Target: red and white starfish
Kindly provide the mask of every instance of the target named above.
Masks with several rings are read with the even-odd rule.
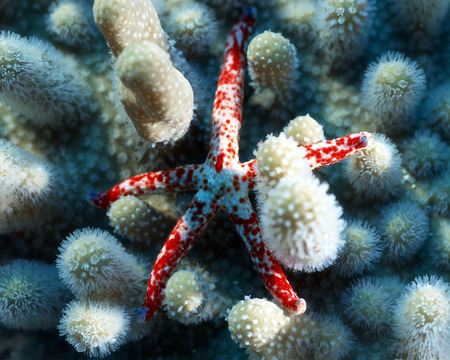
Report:
[[[244,46],[255,19],[254,9],[248,8],[232,29],[227,40],[212,113],[212,129],[208,156],[204,164],[190,165],[134,176],[120,183],[109,190],[101,193],[91,192],[88,197],[92,203],[103,208],[108,208],[110,204],[125,195],[155,194],[165,192],[175,192],[195,189],[197,192],[168,238],[154,264],[148,284],[146,297],[140,315],[141,319],[147,321],[151,319],[162,303],[162,292],[172,271],[188,252],[211,218],[221,209],[225,210],[242,238],[265,285],[270,292],[284,307],[297,314],[303,313],[307,307],[305,301],[299,298],[289,283],[278,262],[263,242],[258,218],[248,198],[248,192],[255,186],[256,168],[256,158],[240,164],[238,154],[238,140],[241,123],[244,74],[245,64]],[[337,162],[355,153],[368,145],[370,134],[361,132],[330,141],[303,146],[306,151],[305,158],[313,168]]]

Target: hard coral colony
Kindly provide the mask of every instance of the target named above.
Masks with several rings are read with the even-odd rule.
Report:
[[[0,358],[77,358],[81,355],[157,359],[450,359],[450,271],[449,167],[450,64],[446,56],[450,48],[449,2],[445,0],[265,0],[261,1],[123,0],[0,1],[0,227],[2,247],[0,273]],[[251,79],[243,77],[246,66]]]

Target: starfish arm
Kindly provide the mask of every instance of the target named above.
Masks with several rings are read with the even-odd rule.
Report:
[[[175,192],[195,189],[197,174],[202,172],[203,165],[187,165],[171,169],[148,173],[135,176],[121,182],[105,192],[90,191],[88,195],[88,201],[101,208],[108,208],[113,202],[126,195],[133,195],[154,194],[166,192]]]
[[[243,240],[260,275],[266,287],[269,291],[283,306],[296,314],[302,314],[306,309],[306,303],[303,299],[299,298],[289,283],[280,265],[273,255],[267,248],[263,242],[258,218],[247,197],[244,202],[225,208],[229,216],[237,231]]]
[[[304,157],[309,163],[312,169],[338,162],[356,153],[370,144],[372,137],[370,133],[364,132],[359,132],[332,140],[308,145],[301,147],[306,150],[306,155]]]
[[[245,58],[244,47],[252,26],[255,21],[255,12],[254,8],[246,8],[246,10],[232,29],[228,37],[226,44],[214,102],[213,106],[211,136],[210,147],[207,161],[210,165],[215,166],[217,172],[221,171],[223,167],[233,162],[238,161],[238,140],[241,123],[242,113],[242,105],[244,73],[246,63]]]
[[[241,168],[241,173],[244,174],[242,180],[244,181],[248,181],[248,185],[247,186],[249,190],[253,189],[255,186],[255,180],[257,175],[256,166],[256,159],[252,159],[252,160],[242,163],[239,164]]]
[[[199,191],[191,202],[171,233],[156,260],[153,267],[148,284],[146,296],[143,306],[139,311],[139,320],[145,321],[149,321],[160,307],[162,302],[165,285],[173,270],[189,251],[211,218],[219,211],[220,207],[214,199],[213,195],[203,191]]]

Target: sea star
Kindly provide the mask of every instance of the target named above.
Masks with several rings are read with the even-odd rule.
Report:
[[[265,285],[270,292],[284,307],[297,314],[303,313],[306,308],[306,302],[297,296],[288,281],[279,263],[264,244],[257,215],[248,198],[248,192],[255,186],[256,170],[256,158],[240,164],[238,154],[238,140],[241,123],[243,87],[245,63],[244,46],[255,20],[255,10],[248,7],[232,29],[227,40],[212,113],[212,124],[211,137],[208,155],[204,164],[190,165],[134,176],[122,182],[105,192],[90,192],[89,199],[94,205],[107,209],[110,204],[125,195],[136,195],[193,190],[198,191],[171,233],[156,260],[149,279],[145,301],[140,312],[140,320],[149,321],[162,304],[163,290],[172,271],[188,252],[211,218],[221,209],[225,210],[242,238]],[[306,151],[305,159],[309,162],[311,168],[315,168],[342,160],[367,146],[371,137],[369,133],[361,132],[330,141],[303,146]]]

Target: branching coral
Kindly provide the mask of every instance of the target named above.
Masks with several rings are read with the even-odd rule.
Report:
[[[59,198],[57,194],[54,190],[57,185],[57,175],[54,167],[46,161],[38,158],[25,150],[3,139],[0,139],[0,174],[2,181],[0,184],[0,195],[1,199],[0,208],[0,233],[5,233],[27,229],[38,229],[42,227],[42,224],[48,222],[51,218],[51,212],[56,211],[60,208],[58,204]]]
[[[378,336],[382,333],[387,331],[391,325],[394,300],[389,292],[384,288],[380,282],[369,278],[362,278],[350,287],[345,294],[344,301],[345,314],[349,321],[356,330],[362,330],[363,336]]]
[[[351,220],[346,225],[346,227],[343,233],[345,238],[345,244],[339,255],[337,260],[333,268],[341,277],[349,277],[363,272],[364,270],[371,269],[376,262],[380,259],[382,245],[380,241],[380,237],[375,230],[373,226],[359,220]]]
[[[182,264],[179,270],[175,271],[169,279],[166,286],[163,306],[169,317],[175,319],[183,324],[194,324],[203,322],[225,314],[225,303],[223,297],[219,296],[218,290],[216,286],[217,279],[215,279],[206,271],[198,266],[186,265]]]
[[[308,315],[294,316],[284,311],[275,304],[263,299],[254,299],[246,298],[235,305],[230,311],[228,318],[228,325],[233,338],[241,345],[254,352],[262,359],[273,359],[284,360],[313,357],[320,360],[342,359],[350,354],[353,340],[351,333],[347,327],[337,318],[326,316],[317,316],[312,318]]]
[[[297,144],[302,145],[308,145],[325,140],[322,126],[315,120],[311,116],[308,115],[304,116],[299,116],[290,121],[283,130],[287,137],[291,137],[295,140]]]
[[[85,47],[88,48],[92,45],[94,40],[97,35],[91,9],[88,7],[86,2],[81,1],[77,2],[70,0],[61,0],[52,4],[49,9],[49,13],[47,21],[48,30],[57,41],[67,46],[81,48]]]
[[[364,199],[385,201],[398,193],[402,181],[401,166],[401,156],[395,145],[387,138],[381,134],[374,134],[374,140],[370,146],[351,158],[346,162],[345,175],[356,195]]]
[[[411,122],[410,118],[421,99],[426,85],[426,79],[423,69],[415,62],[398,53],[388,52],[378,59],[377,62],[371,63],[366,71],[362,85],[362,92],[364,104],[374,115],[379,123],[380,129],[388,125],[390,133],[391,132],[404,130]]]
[[[413,0],[409,1],[403,0],[398,1],[392,1],[393,6],[398,13],[400,22],[403,28],[411,37],[410,41],[421,49],[428,49],[435,44],[436,38],[442,30],[442,24],[448,11],[449,7],[448,1],[442,0],[429,0],[423,1]]]
[[[258,174],[257,181],[257,185],[258,193],[263,197],[267,196],[267,191],[275,187],[283,177],[291,177],[312,175],[308,162],[303,157],[305,154],[304,149],[298,147],[298,143],[294,140],[282,133],[277,137],[269,135],[266,140],[258,145],[258,149],[255,153],[257,161],[257,170]]]
[[[318,8],[316,12],[316,20],[318,24],[318,47],[324,54],[331,66],[337,67],[343,66],[346,61],[352,60],[361,53],[366,44],[368,37],[372,20],[373,4],[371,0],[323,0],[318,3]]]
[[[132,2],[120,0],[112,1],[99,1],[94,2],[94,13],[95,21],[105,37],[112,52],[117,59],[115,67],[121,82],[119,86],[121,100],[139,135],[144,139],[151,142],[176,141],[185,135],[193,116],[194,100],[191,86],[187,79],[174,67],[168,52],[168,44],[155,9],[150,1],[137,0]],[[124,24],[134,24],[132,28],[127,28]]]
[[[341,218],[342,211],[333,195],[327,194],[328,186],[312,176],[308,176],[296,174],[297,177],[286,177],[280,180],[277,186],[267,193],[267,199],[263,203],[261,211],[261,219],[263,235],[268,247],[283,264],[296,270],[313,271],[321,270],[333,263],[344,243],[340,235],[344,227],[344,223]]]
[[[0,35],[0,100],[26,116],[28,120],[38,127],[56,127],[64,125],[74,127],[78,121],[87,117],[89,106],[89,92],[84,80],[75,76],[77,72],[77,64],[48,43],[35,39],[29,39],[23,38],[16,34],[3,31]]]
[[[122,302],[139,294],[142,290],[142,276],[145,270],[132,255],[128,254],[116,239],[107,232],[88,228],[75,231],[62,242],[57,262],[57,266],[60,276],[74,294],[80,297],[88,297],[92,299],[103,299],[107,298],[111,301],[117,301]]]
[[[170,19],[173,25],[171,28],[171,33],[176,42],[177,47],[189,56],[203,56],[210,51],[217,32],[217,21],[213,12],[204,4],[191,1],[189,1],[184,4],[170,13]]]
[[[382,241],[385,247],[385,257],[391,261],[395,261],[400,262],[406,258],[411,258],[421,247],[425,241],[428,231],[428,219],[425,211],[415,204],[407,202],[397,202],[390,205],[386,206],[381,209],[380,214],[379,231],[382,237]]]

